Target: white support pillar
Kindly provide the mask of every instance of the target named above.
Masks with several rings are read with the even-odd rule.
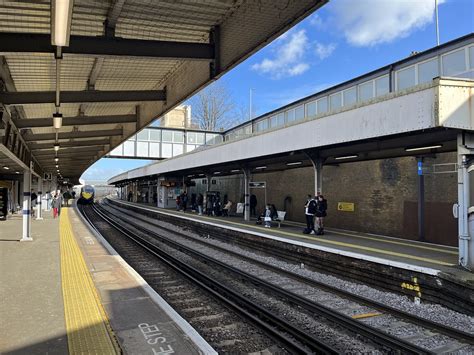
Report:
[[[318,157],[310,157],[314,170],[314,196],[321,194],[322,194],[322,177],[323,163],[323,159],[322,159]]]
[[[474,156],[474,136],[464,132],[458,135],[458,145],[457,149],[458,157],[458,202],[457,206],[459,245],[459,255],[458,257],[459,265],[474,272],[474,247],[473,234],[470,230],[469,219],[469,211],[474,209],[470,207],[470,196],[471,192],[469,175],[474,169],[474,160],[469,158]]]
[[[26,241],[33,241],[30,234],[31,224],[31,172],[29,169],[24,171],[23,180],[23,227],[22,237],[20,240],[21,242]]]
[[[250,221],[250,190],[249,185],[251,177],[250,170],[246,168],[244,170],[243,168],[244,178],[244,220],[246,221]]]
[[[40,177],[38,177],[37,194],[37,211],[36,220],[43,220],[42,215],[42,205],[43,185],[43,179]]]

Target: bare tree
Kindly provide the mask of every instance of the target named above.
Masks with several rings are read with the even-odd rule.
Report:
[[[221,82],[214,82],[194,96],[190,101],[194,118],[198,123],[200,128],[204,130],[209,130],[213,131],[227,128],[234,124],[233,120],[235,107],[234,101],[226,86]]]

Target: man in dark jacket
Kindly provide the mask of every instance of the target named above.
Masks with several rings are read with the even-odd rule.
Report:
[[[249,200],[250,208],[250,214],[251,216],[255,216],[256,214],[257,199],[256,195],[252,194],[250,197],[250,202]]]
[[[324,219],[327,215],[327,201],[328,200],[324,199],[323,195],[318,195],[317,198],[317,203],[315,215],[316,215],[316,220],[318,228],[318,231],[315,233],[318,235],[324,235]]]
[[[305,206],[305,211],[306,223],[307,227],[304,231],[305,234],[316,234],[314,223],[314,216],[316,212],[316,208],[317,204],[315,199],[311,198],[309,198],[306,203]]]

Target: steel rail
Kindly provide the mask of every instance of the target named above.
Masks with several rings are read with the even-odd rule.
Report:
[[[184,234],[166,227],[157,225],[157,227],[164,230],[181,236],[207,246],[238,257],[259,265],[265,268],[273,270],[307,284],[311,286],[315,286],[337,294],[342,297],[349,299],[356,302],[403,319],[425,328],[429,328],[443,334],[456,339],[461,340],[469,344],[474,344],[474,335],[456,328],[451,327],[408,313],[377,301],[350,292],[298,274],[280,268],[248,256],[242,255],[237,252],[226,249],[222,247],[192,238]],[[145,218],[136,216],[135,219],[148,223],[152,223]],[[117,210],[117,207],[111,204],[107,201],[108,206]]]
[[[150,230],[127,219],[127,223],[142,232],[160,239],[177,248],[177,249],[184,250],[191,255],[195,255],[205,260],[237,274],[246,279],[284,297],[307,310],[316,313],[357,334],[363,335],[377,343],[395,350],[402,350],[404,354],[432,354],[434,353],[404,340],[390,335],[371,326],[358,321],[350,317],[288,291],[250,274],[212,258],[200,252],[194,250],[157,233]],[[112,213],[115,217],[120,218]]]
[[[127,228],[121,225],[97,209],[96,205],[92,207],[95,213],[101,218],[107,222],[114,228],[144,249],[159,259],[174,270],[183,275],[241,314],[255,323],[266,331],[276,340],[287,347],[291,351],[295,353],[308,353],[308,349],[324,354],[337,354],[338,352],[328,345],[321,341],[316,339],[302,330],[290,325],[283,319],[260,306],[248,300],[234,291],[212,279],[198,270],[182,262],[165,252]],[[291,337],[304,344],[304,347],[292,340]],[[285,335],[274,327],[284,330]]]

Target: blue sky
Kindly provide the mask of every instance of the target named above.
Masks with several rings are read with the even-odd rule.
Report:
[[[257,116],[303,97],[406,57],[413,51],[423,51],[436,45],[434,17],[434,0],[358,0],[356,6],[353,0],[331,0],[329,3],[232,70],[220,79],[228,89],[236,104],[249,110],[249,89],[253,91],[253,113]],[[474,31],[474,0],[439,0],[439,13],[440,43],[446,42]],[[83,179],[105,180],[119,173],[149,163],[143,160],[109,159],[104,158],[95,163],[83,175]]]

